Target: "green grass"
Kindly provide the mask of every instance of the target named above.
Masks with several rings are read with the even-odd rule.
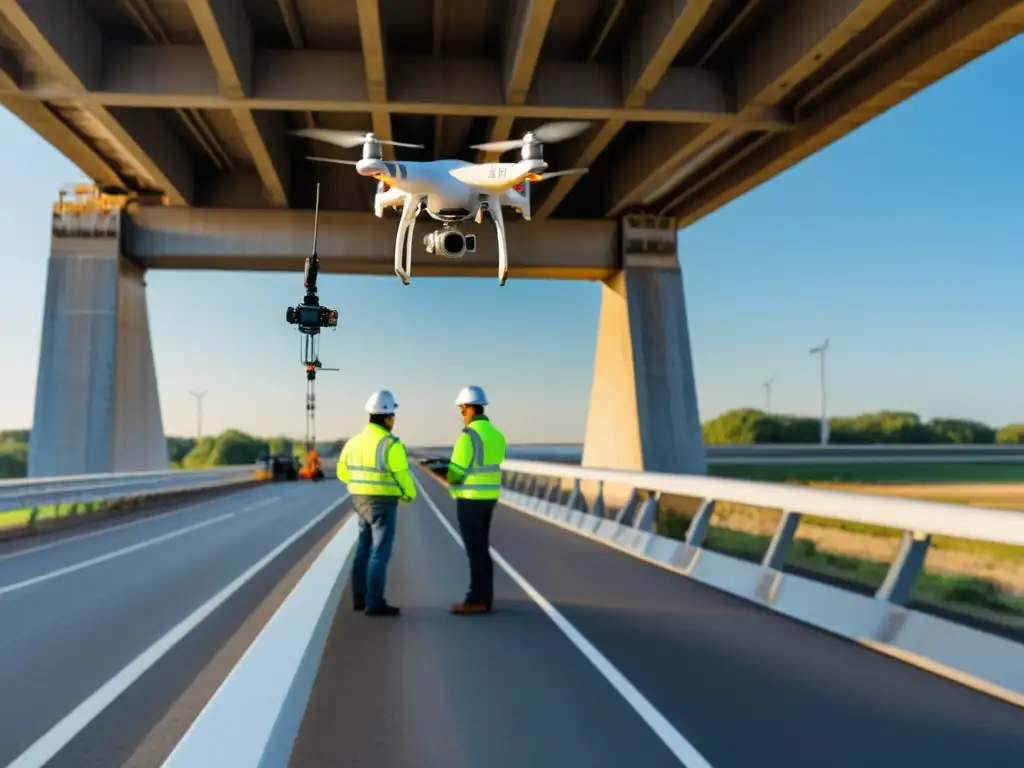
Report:
[[[993,582],[982,578],[963,576],[950,576],[924,571],[919,578],[912,596],[914,600],[1024,629],[1024,599],[1008,594]],[[889,567],[886,563],[818,550],[813,541],[798,538],[793,543],[787,559],[787,565],[796,566],[821,575],[859,584],[874,590],[882,584]],[[704,545],[707,549],[752,562],[759,562],[767,550],[771,537],[721,528],[711,528]],[[690,516],[669,512],[658,516],[658,533],[682,541],[689,523]],[[1018,558],[1022,549],[1016,548]]]
[[[717,477],[774,482],[897,483],[928,483],[951,482],[979,483],[988,482],[1024,482],[1024,462],[1012,463],[890,463],[788,464],[742,465],[716,462],[709,465],[709,474]]]

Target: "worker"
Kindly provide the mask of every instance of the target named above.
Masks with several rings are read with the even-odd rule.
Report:
[[[493,564],[490,553],[490,531],[494,510],[500,495],[501,465],[505,458],[506,442],[503,435],[483,413],[488,402],[483,389],[477,386],[466,386],[458,395],[456,402],[465,425],[453,449],[447,473],[450,492],[456,501],[458,523],[469,563],[470,575],[470,586],[464,602],[451,606],[451,612],[458,615],[488,613],[493,609]]]
[[[387,603],[385,596],[386,577],[395,537],[399,502],[410,503],[415,499],[417,491],[410,473],[406,448],[392,432],[398,406],[392,393],[385,389],[371,394],[364,408],[369,415],[369,423],[361,432],[346,442],[337,465],[337,478],[346,483],[359,519],[359,531],[353,563],[351,582],[354,609],[370,615],[395,616],[400,615],[400,609]]]

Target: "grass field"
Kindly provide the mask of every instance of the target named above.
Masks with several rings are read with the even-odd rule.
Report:
[[[735,466],[728,476],[756,480],[797,483],[828,489],[926,500],[954,504],[1024,510],[1024,471],[1018,465],[877,465],[843,466]],[[1024,629],[1024,547],[936,536],[928,555],[925,569],[914,591],[914,600]],[[842,579],[873,589],[880,586],[899,546],[902,531],[806,515],[802,520],[787,563],[825,576]],[[709,549],[755,562],[765,554],[782,512],[734,504],[718,503],[706,545]],[[658,529],[665,535],[682,539],[698,502],[676,497],[664,500]]]
[[[938,463],[930,462],[908,463],[880,463],[850,464],[769,464],[761,465],[712,463],[709,467],[709,474],[719,477],[775,482],[793,482],[872,483],[937,483],[946,482],[969,483],[989,483],[1024,482],[1024,463]]]

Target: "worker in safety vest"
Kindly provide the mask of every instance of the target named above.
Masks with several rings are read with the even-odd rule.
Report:
[[[387,571],[395,537],[398,502],[413,502],[417,492],[410,473],[406,449],[397,436],[392,434],[397,406],[393,395],[388,389],[372,393],[364,408],[370,414],[368,426],[346,442],[337,465],[337,478],[346,483],[353,498],[355,511],[359,517],[359,533],[353,563],[351,582],[354,610],[364,610],[367,615],[396,616],[401,611],[387,603],[384,597]]]
[[[493,565],[489,550],[490,531],[494,510],[500,495],[501,465],[505,458],[506,442],[503,435],[484,414],[484,408],[488,403],[484,390],[477,386],[468,386],[461,391],[456,400],[465,426],[454,447],[447,474],[451,495],[456,499],[458,523],[470,566],[470,586],[464,602],[452,606],[450,610],[455,614],[473,614],[490,612],[493,600]]]

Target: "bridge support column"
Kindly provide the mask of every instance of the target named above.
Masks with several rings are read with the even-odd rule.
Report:
[[[681,273],[678,262],[674,221],[628,218],[622,223],[623,270],[601,286],[602,298],[593,379],[583,455],[584,466],[704,475],[706,467]]]
[[[92,205],[61,212],[59,204],[54,216],[34,414],[29,451],[29,477],[168,469],[169,461],[163,428],[149,328],[143,270],[121,257],[121,210],[98,210]]]

